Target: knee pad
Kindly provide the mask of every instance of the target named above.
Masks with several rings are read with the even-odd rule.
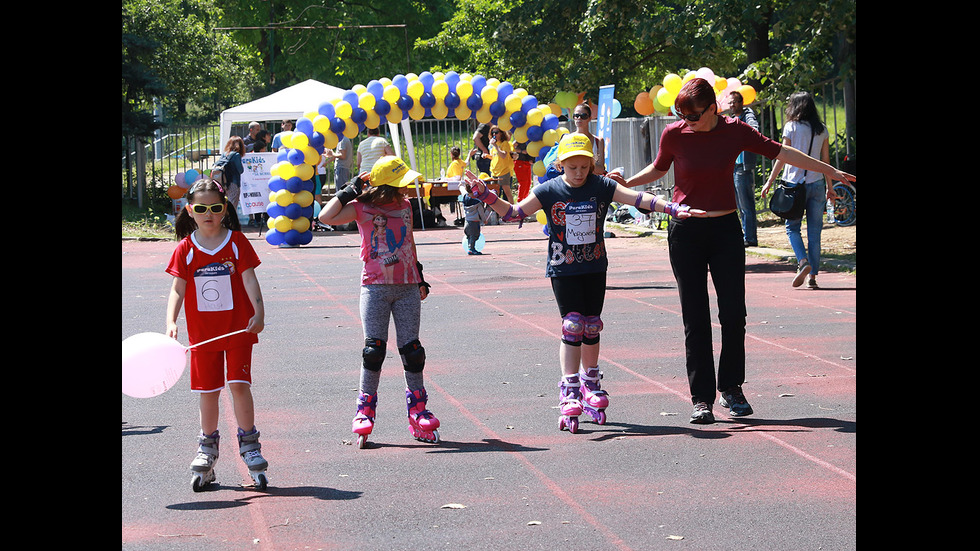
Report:
[[[386,353],[386,341],[379,339],[367,338],[365,341],[365,346],[362,351],[362,368],[376,372],[380,372]]]
[[[599,334],[603,328],[603,324],[600,316],[595,315],[593,316],[584,316],[583,319],[584,330],[583,335],[582,342],[586,344],[595,344],[599,342]]]
[[[425,363],[425,351],[418,339],[416,339],[399,348],[403,364],[405,371],[413,373],[419,373],[423,371]]]
[[[578,347],[581,343],[585,329],[584,320],[583,316],[577,312],[571,312],[563,317],[562,330],[562,342]]]

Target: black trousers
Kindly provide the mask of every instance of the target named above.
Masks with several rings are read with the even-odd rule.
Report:
[[[685,335],[686,365],[693,404],[702,401],[712,405],[716,396],[716,390],[723,391],[742,384],[745,378],[745,327],[746,321],[745,292],[745,255],[742,231],[737,213],[715,218],[689,218],[682,220],[672,218],[668,227],[669,255],[679,294]],[[717,296],[718,318],[721,328],[721,347],[716,384],[712,343],[711,315],[707,283],[709,274]]]

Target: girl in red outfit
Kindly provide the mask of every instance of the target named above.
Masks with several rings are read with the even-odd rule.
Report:
[[[221,186],[210,179],[202,179],[193,184],[188,193],[188,205],[178,215],[175,226],[178,243],[166,271],[174,277],[167,310],[167,335],[176,339],[178,333],[177,318],[184,303],[189,344],[204,343],[191,349],[191,389],[200,394],[200,414],[201,430],[198,454],[190,466],[195,475],[193,486],[196,491],[214,480],[213,466],[218,456],[218,438],[219,395],[226,381],[232,394],[241,456],[258,485],[263,488],[266,482],[264,472],[268,464],[262,456],[254,421],[254,406],[251,391],[251,350],[264,326],[264,305],[260,288],[254,269],[261,263],[251,244],[241,231],[240,223]]]

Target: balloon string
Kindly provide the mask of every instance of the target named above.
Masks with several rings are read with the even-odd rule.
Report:
[[[227,337],[240,333],[244,332],[248,329],[243,329],[236,331],[204,341],[185,347],[185,349],[189,350],[196,347],[218,340]]]

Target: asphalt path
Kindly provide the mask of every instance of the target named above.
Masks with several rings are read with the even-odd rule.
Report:
[[[416,230],[417,248],[433,293],[423,302],[420,338],[427,355],[425,374],[431,409],[441,421],[439,444],[418,443],[409,435],[404,402],[404,381],[399,356],[390,342],[382,376],[376,425],[368,449],[358,449],[350,432],[363,340],[358,310],[360,264],[356,232],[317,233],[310,245],[295,248],[271,247],[253,229],[247,231],[263,263],[256,269],[266,303],[266,326],[253,353],[253,392],[270,487],[256,492],[237,453],[230,396],[223,392],[218,484],[206,492],[193,493],[189,468],[199,432],[196,395],[190,392],[187,371],[175,387],[152,399],[122,398],[122,548],[126,550],[266,550],[443,549],[466,550],[852,549],[856,547],[856,275],[821,272],[819,290],[790,287],[794,266],[779,260],[747,255],[747,380],[743,388],[756,414],[733,419],[716,403],[714,425],[691,425],[679,303],[664,240],[620,233],[606,241],[610,260],[600,363],[611,402],[605,426],[583,420],[578,434],[558,430],[558,338],[561,322],[544,268],[547,242],[539,224],[485,226],[484,256],[465,255],[460,227]],[[166,304],[171,278],[164,270],[175,244],[167,241],[122,242],[122,339],[141,332],[164,332]],[[721,335],[715,326],[716,358]]]

